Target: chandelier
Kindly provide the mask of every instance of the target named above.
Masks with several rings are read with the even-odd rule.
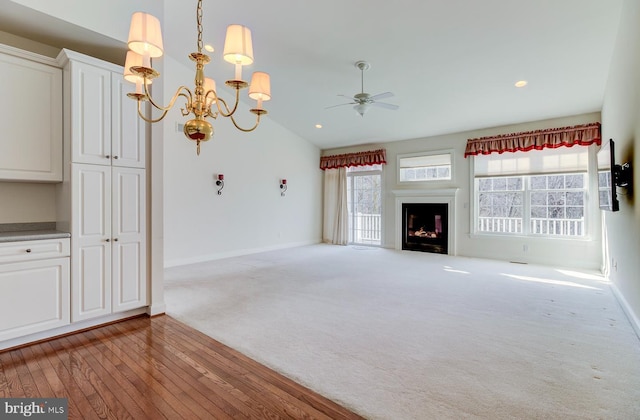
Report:
[[[198,0],[196,13],[197,27],[197,52],[190,53],[189,58],[196,63],[195,86],[193,90],[180,85],[166,107],[159,104],[151,97],[149,86],[160,74],[151,67],[151,58],[161,57],[163,53],[163,46],[160,23],[156,17],[142,12],[137,12],[132,15],[128,41],[129,50],[126,58],[124,74],[125,79],[136,84],[136,91],[127,95],[138,101],[138,114],[145,122],[154,123],[163,119],[179,97],[183,97],[187,102],[181,110],[183,116],[193,116],[184,125],[183,132],[188,139],[196,142],[197,154],[200,155],[200,143],[208,140],[213,136],[214,128],[206,118],[228,117],[237,129],[246,132],[254,131],[259,124],[261,116],[268,113],[262,107],[262,103],[271,99],[270,90],[270,76],[263,72],[254,72],[250,84],[241,79],[242,66],[253,63],[253,51],[250,28],[240,25],[228,25],[226,35],[223,56],[224,60],[235,65],[235,76],[233,80],[229,80],[224,83],[235,90],[235,102],[231,108],[217,93],[215,81],[205,76],[204,67],[210,61],[210,57],[203,52],[202,27],[202,0]],[[256,116],[255,126],[243,129],[236,121],[234,116],[238,108],[240,97],[240,90],[248,87],[248,97],[257,101],[257,105],[249,111]],[[145,115],[143,104],[147,100],[153,109],[160,110],[160,115],[155,118]]]

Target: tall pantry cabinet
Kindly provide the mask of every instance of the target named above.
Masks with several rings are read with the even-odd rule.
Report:
[[[64,129],[64,181],[59,188],[58,201],[58,223],[71,232],[71,322],[78,322],[147,306],[146,188],[145,151],[145,124],[137,115],[137,103],[126,96],[127,84],[122,78],[122,67],[68,50],[62,50],[57,59],[63,69]]]

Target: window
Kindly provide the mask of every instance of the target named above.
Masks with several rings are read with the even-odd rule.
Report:
[[[418,154],[402,155],[398,155],[399,183],[406,182],[437,181],[448,180],[452,180],[452,153],[448,152],[444,153],[440,152],[426,152]]]
[[[569,238],[580,238],[586,235],[587,184],[588,147],[574,147],[534,151],[474,156],[475,188],[475,232],[482,233],[551,236]]]
[[[381,186],[382,180],[382,165],[365,166],[349,167],[347,170],[347,199],[349,222],[349,243],[368,245],[381,245],[382,216],[381,218],[382,198]]]
[[[496,177],[476,179],[477,203],[478,210],[477,231],[482,232],[510,234],[541,235],[572,237],[585,236],[586,173],[571,173],[569,174],[550,174],[514,177]]]
[[[523,233],[523,208],[524,198],[523,177],[511,177],[507,178],[497,177],[493,178],[476,179],[476,188],[478,200],[478,231],[483,232],[514,233]]]
[[[586,174],[582,173],[575,174],[564,174],[533,176],[529,179],[531,185],[530,202],[530,219],[531,233],[538,234],[568,236],[584,236],[585,232],[584,226],[586,194]]]

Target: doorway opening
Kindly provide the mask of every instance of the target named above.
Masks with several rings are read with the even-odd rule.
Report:
[[[347,168],[347,197],[349,228],[349,244],[378,246],[382,244],[381,236],[382,228],[382,165],[351,167]]]

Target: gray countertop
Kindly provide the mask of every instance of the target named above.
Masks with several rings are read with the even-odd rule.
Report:
[[[41,223],[10,223],[0,224],[0,243],[5,242],[10,242],[31,240],[52,239],[67,238],[71,237],[70,233],[57,230],[55,222],[43,222]]]

